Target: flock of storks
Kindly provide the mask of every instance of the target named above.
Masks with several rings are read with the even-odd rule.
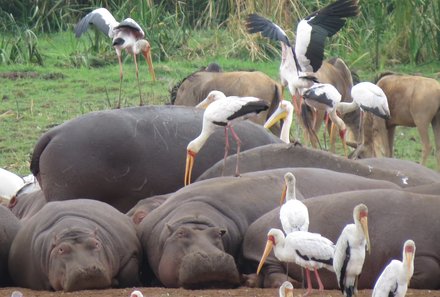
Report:
[[[386,118],[390,115],[385,94],[378,86],[367,82],[359,83],[351,89],[352,102],[341,102],[343,98],[334,85],[319,83],[315,75],[322,63],[326,38],[334,35],[343,27],[348,17],[353,17],[359,14],[358,0],[338,0],[304,18],[298,24],[296,32],[296,41],[294,47],[286,34],[278,25],[256,14],[249,15],[246,20],[246,26],[249,33],[260,32],[263,36],[281,42],[282,60],[280,68],[280,75],[282,83],[287,86],[292,96],[293,105],[288,101],[282,100],[277,111],[266,122],[265,127],[269,127],[280,119],[285,119],[280,138],[289,143],[289,132],[295,110],[299,115],[304,107],[302,100],[314,110],[325,110],[332,122],[337,125],[346,153],[345,136],[346,127],[337,112],[344,114],[358,108]],[[314,270],[321,292],[324,288],[318,274],[318,268],[325,268],[335,272],[338,280],[339,287],[345,296],[353,296],[357,291],[357,279],[361,273],[366,251],[371,250],[368,229],[368,208],[363,204],[357,205],[353,211],[354,223],[346,226],[335,244],[321,235],[308,232],[309,218],[307,207],[295,197],[295,177],[290,172],[285,175],[286,187],[281,202],[280,219],[284,230],[272,229],[267,234],[268,240],[258,268],[258,273],[272,249],[279,260],[285,262],[294,262],[306,269],[307,295],[312,291],[310,271]],[[268,104],[259,98],[249,97],[225,96],[221,91],[212,91],[198,107],[205,108],[202,131],[200,135],[188,144],[184,185],[190,184],[193,165],[196,155],[218,126],[225,127],[225,160],[228,153],[229,144],[227,135],[230,130],[237,144],[237,156],[240,151],[240,140],[232,126],[234,122],[268,109]],[[142,53],[146,59],[153,81],[156,77],[151,59],[150,46],[141,27],[132,19],[128,18],[119,23],[104,7],[91,12],[81,19],[75,28],[76,37],[80,37],[92,24],[110,37],[117,54],[120,67],[119,108],[121,100],[121,89],[123,77],[121,53],[124,49],[133,56],[136,67],[136,76],[139,88],[140,104],[142,100],[136,55]],[[403,246],[403,262],[393,260],[385,269],[377,281],[373,293],[373,297],[386,296],[404,296],[413,271],[415,244],[409,239]],[[280,288],[280,296],[292,296],[293,285],[286,281]],[[235,173],[239,176],[239,161],[238,156]],[[132,296],[140,296],[141,292],[133,292]],[[333,259],[332,264],[325,259]]]

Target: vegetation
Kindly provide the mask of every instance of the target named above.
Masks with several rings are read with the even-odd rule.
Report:
[[[88,12],[97,7],[107,7],[119,21],[129,15],[142,25],[152,46],[153,59],[158,81],[153,83],[143,61],[140,70],[143,98],[150,104],[161,104],[169,102],[169,90],[177,82],[190,73],[211,62],[218,62],[225,70],[248,69],[259,69],[277,80],[279,61],[279,45],[255,35],[246,34],[243,24],[246,14],[256,11],[272,19],[283,27],[293,39],[295,24],[299,18],[326,4],[332,0],[316,0],[310,1],[288,0],[280,1],[242,0],[134,1],[111,0],[95,1],[71,0],[67,1],[55,0],[0,0],[0,166],[22,174],[28,174],[29,157],[35,143],[42,133],[52,127],[76,116],[93,111],[112,108],[118,95],[119,81],[117,59],[107,37],[99,32],[91,30],[79,39],[74,38],[73,28],[77,21]],[[388,70],[410,73],[418,73],[437,78],[440,58],[440,2],[424,0],[361,0],[361,16],[347,22],[345,28],[328,42],[326,57],[339,56],[365,80],[373,80],[377,73]],[[421,146],[415,129],[401,128],[396,135],[396,156],[407,159],[419,160]],[[135,106],[138,102],[138,93],[132,59],[128,56],[124,62],[124,75],[123,90],[124,106]],[[434,156],[430,156],[429,167],[435,168]]]

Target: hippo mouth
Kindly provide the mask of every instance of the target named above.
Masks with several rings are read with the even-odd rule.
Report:
[[[85,268],[79,268],[65,276],[63,290],[67,292],[77,291],[87,289],[103,289],[111,287],[111,276],[106,273],[104,268],[97,266],[92,266]]]
[[[180,286],[186,289],[224,288],[233,288],[240,285],[239,274],[234,259],[231,255],[225,253],[213,254],[209,254],[197,252],[189,254],[183,257],[179,271],[179,282]]]

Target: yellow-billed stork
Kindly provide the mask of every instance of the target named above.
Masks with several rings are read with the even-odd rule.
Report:
[[[231,133],[237,144],[237,149],[236,176],[239,176],[239,160],[240,146],[241,142],[234,130],[232,126],[233,122],[245,119],[250,116],[266,110],[270,107],[267,102],[261,99],[254,97],[242,97],[232,96],[226,97],[224,93],[220,91],[214,90],[209,93],[208,96],[197,106],[202,107],[207,106],[203,116],[203,121],[201,134],[187,145],[187,155],[184,182],[185,186],[191,183],[191,177],[194,160],[196,155],[216,128],[218,126],[224,126],[225,130],[225,150],[224,161],[228,153],[229,146],[228,137],[228,130],[230,129]]]
[[[296,198],[296,178],[291,172],[287,172],[284,176],[285,182],[284,188],[282,193],[281,202],[282,206],[280,208],[280,219],[282,227],[285,233],[288,234],[295,231],[308,231],[309,221],[309,215],[307,207],[304,203]]]
[[[374,287],[372,297],[387,297],[391,296],[396,297],[404,297],[409,283],[414,271],[414,259],[416,247],[413,240],[406,240],[403,249],[402,261],[397,260],[393,260],[388,264],[379,277]]]
[[[136,76],[138,84],[140,100],[140,105],[143,105],[139,80],[137,57],[136,59],[137,54],[142,53],[148,65],[153,81],[156,79],[151,57],[151,48],[149,42],[143,38],[145,38],[145,34],[140,25],[131,18],[127,18],[120,22],[118,22],[108,10],[104,8],[99,8],[92,11],[82,18],[76,25],[74,30],[77,38],[79,38],[88,28],[90,24],[92,24],[101,31],[112,38],[112,44],[115,49],[117,55],[120,68],[120,82],[118,108],[120,107],[121,101],[121,91],[123,75],[121,55],[123,49],[125,49],[127,53],[133,55],[133,57],[136,69]]]
[[[280,286],[279,291],[279,297],[293,297],[293,286],[291,282],[287,281],[286,281]]]
[[[344,227],[337,241],[333,261],[333,265],[337,278],[339,287],[344,296],[351,297],[357,293],[357,286],[358,278],[361,273],[365,258],[365,250],[371,251],[368,227],[368,210],[367,206],[363,204],[359,204],[354,208],[353,213],[354,224],[349,224]]]
[[[270,39],[281,42],[282,50],[282,58],[280,68],[280,76],[283,86],[287,85],[292,96],[295,105],[295,109],[299,115],[300,104],[296,103],[296,97],[301,94],[301,89],[310,87],[313,83],[317,82],[315,74],[321,66],[324,56],[324,49],[326,38],[334,35],[343,27],[348,17],[353,17],[359,15],[359,9],[358,0],[338,0],[314,12],[300,21],[297,26],[296,35],[295,48],[293,48],[285,31],[276,24],[257,14],[250,14],[246,20],[246,26],[249,33],[261,32],[262,35]]]
[[[332,264],[334,251],[335,247],[332,241],[316,233],[300,231],[289,233],[286,237],[280,229],[273,228],[269,230],[267,235],[268,239],[261,259],[257,269],[257,273],[258,275],[266,259],[273,248],[275,256],[279,261],[286,262],[293,262],[306,269],[306,274],[308,286],[307,291],[305,295],[309,295],[312,291],[312,287],[310,275],[310,270],[314,270],[315,275],[319,285],[319,291],[323,291],[324,287],[318,273],[318,269],[325,268],[333,272],[333,268]]]
[[[292,103],[286,100],[281,100],[278,107],[265,123],[264,127],[268,129],[278,122],[278,121],[283,120],[283,123],[280,134],[280,139],[286,143],[290,143],[290,131],[293,120],[293,113],[294,109]]]
[[[130,295],[130,297],[144,297],[144,296],[141,291],[137,290],[134,290]]]

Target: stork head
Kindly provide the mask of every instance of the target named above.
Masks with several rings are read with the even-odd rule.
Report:
[[[292,190],[293,190],[293,194],[295,193],[295,189],[296,179],[292,172],[287,172],[284,176],[285,183],[284,184],[280,202],[280,205],[282,205],[286,199],[287,193],[288,188],[289,190],[290,195]]]
[[[367,245],[367,250],[370,254],[371,252],[371,247],[369,235],[368,224],[368,207],[364,204],[360,204],[355,207],[353,211],[353,215],[355,222],[359,222],[365,237]]]
[[[131,293],[130,297],[143,297],[143,295],[139,290],[135,290]]]
[[[279,104],[277,109],[275,111],[266,122],[265,121],[264,127],[268,129],[270,128],[279,121],[286,119],[288,116],[293,114],[293,107],[292,103],[286,100],[282,100]]]
[[[412,276],[414,268],[414,260],[415,252],[416,248],[415,243],[413,240],[408,240],[404,242],[403,255],[403,262],[406,267],[405,267],[407,274],[407,280],[409,284],[409,282]]]
[[[273,229],[270,229],[267,235],[267,242],[257,269],[257,276],[259,273],[263,265],[266,260],[272,249],[277,243],[277,239],[284,236],[281,230],[279,229],[271,228]]]
[[[287,281],[286,281],[280,286],[279,291],[279,296],[282,297],[293,297],[293,286],[291,282]]]
[[[157,80],[156,79],[154,68],[152,63],[151,52],[151,47],[148,41],[144,39],[143,39],[136,41],[136,46],[139,48],[147,63],[149,68],[149,71],[153,81]]]
[[[223,92],[216,90],[214,90],[210,92],[206,98],[197,105],[196,104],[196,108],[200,108],[205,109],[213,102],[219,99],[227,98],[226,97],[226,96]]]

